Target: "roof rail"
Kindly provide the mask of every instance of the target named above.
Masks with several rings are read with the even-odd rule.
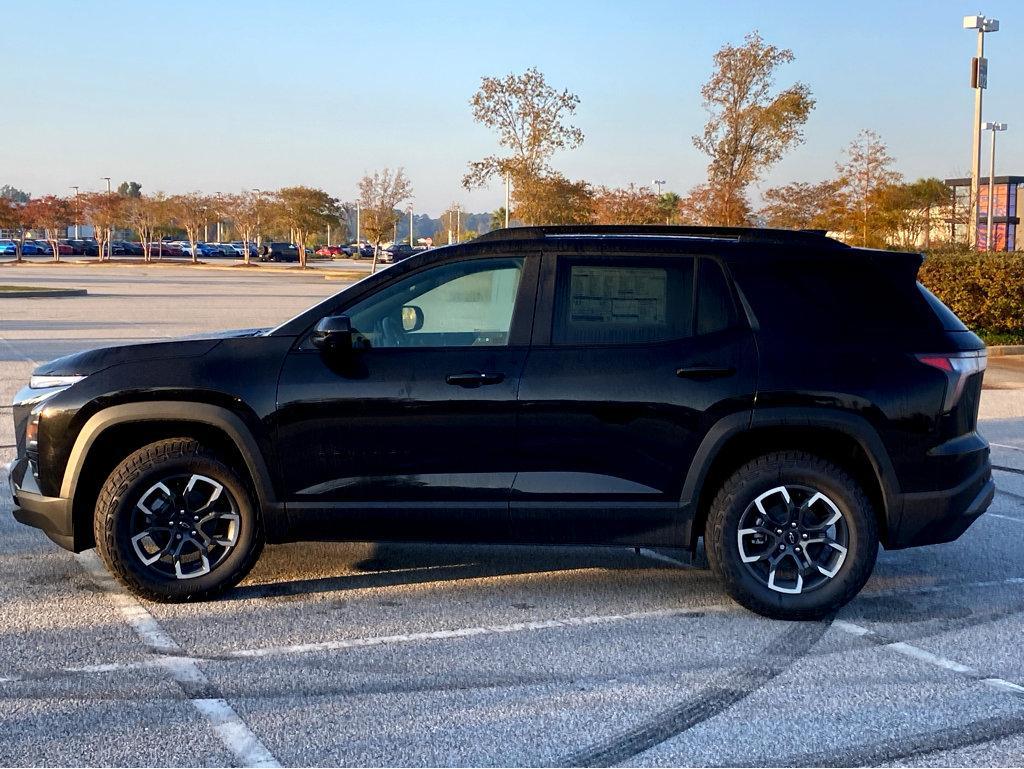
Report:
[[[529,240],[558,237],[590,236],[635,237],[677,237],[700,238],[755,242],[810,244],[846,247],[843,243],[828,237],[824,230],[796,230],[744,227],[719,227],[668,225],[558,225],[554,226],[528,226],[497,229],[475,238],[474,242],[486,242],[504,240]]]

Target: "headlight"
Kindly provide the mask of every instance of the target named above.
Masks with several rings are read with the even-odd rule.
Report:
[[[62,387],[69,387],[83,380],[86,376],[78,375],[33,375],[30,380],[29,389],[44,389]]]

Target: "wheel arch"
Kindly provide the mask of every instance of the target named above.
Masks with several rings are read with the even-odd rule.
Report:
[[[692,512],[686,542],[692,549],[703,533],[708,511],[717,491],[728,476],[745,463],[759,455],[780,450],[801,450],[835,462],[847,468],[864,489],[875,509],[882,544],[888,546],[890,533],[898,528],[901,506],[899,488],[888,453],[874,428],[863,417],[831,409],[799,409],[777,408],[729,417],[716,424],[701,443],[684,483],[681,504]]]
[[[75,553],[93,546],[92,521],[95,502],[102,484],[116,465],[132,452],[150,443],[172,437],[191,437],[223,455],[237,467],[263,513],[268,539],[273,539],[285,526],[282,506],[278,503],[267,464],[255,438],[240,417],[223,407],[195,402],[157,401],[116,405],[102,410],[89,418],[75,439],[62,480],[61,497],[72,500],[73,546]]]

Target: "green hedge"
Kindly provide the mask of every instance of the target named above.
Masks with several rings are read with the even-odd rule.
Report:
[[[964,323],[977,332],[990,344],[1024,343],[1024,254],[958,253],[934,253],[927,256],[919,274],[920,281],[954,311]]]

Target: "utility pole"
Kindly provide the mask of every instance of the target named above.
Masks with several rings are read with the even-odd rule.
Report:
[[[412,249],[414,246],[414,230],[413,211],[413,207],[411,204],[408,206],[409,224],[409,244]]]
[[[979,181],[981,161],[981,135],[983,92],[987,87],[987,61],[984,56],[984,37],[986,33],[999,31],[999,21],[980,14],[963,17],[963,29],[977,29],[977,54],[972,63],[972,85],[975,95],[972,147],[971,184],[971,195],[968,208],[968,243],[972,248],[976,248],[977,241]]]
[[[257,256],[259,256],[262,244],[261,221],[262,197],[262,190],[258,188],[253,188],[252,191],[256,196],[256,244]]]
[[[361,228],[361,204],[357,199],[356,204],[356,235],[355,240],[357,248],[357,253],[361,251],[361,240],[360,236]]]
[[[457,203],[455,207],[457,216],[456,235],[456,242],[459,243],[461,242],[461,206]]]
[[[1007,129],[1007,123],[987,122],[981,125],[982,130],[991,130],[991,147],[987,202],[986,251],[992,251],[996,250],[993,246],[993,222],[994,212],[996,141],[996,133]]]
[[[80,211],[78,203],[79,199],[79,186],[71,186],[70,188],[75,191],[75,222],[74,226],[75,230],[75,238],[76,240],[80,238],[79,211]]]

